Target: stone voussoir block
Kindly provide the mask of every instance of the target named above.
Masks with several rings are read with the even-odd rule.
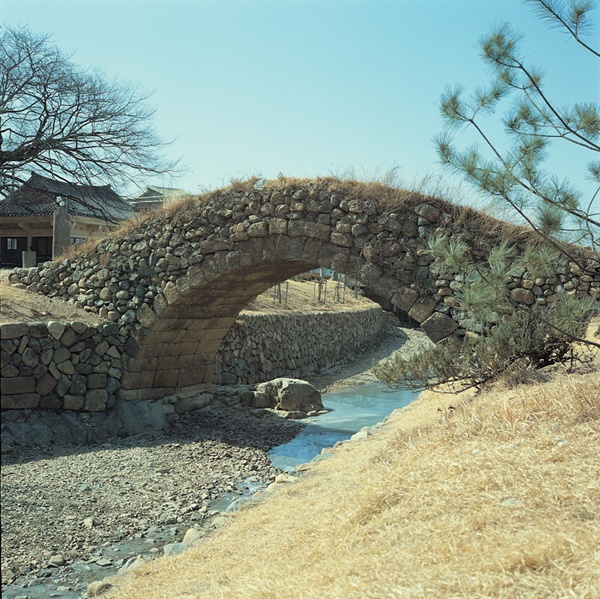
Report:
[[[148,371],[132,372],[125,371],[121,379],[122,388],[126,390],[148,387],[152,387],[154,382],[155,370],[146,370]]]

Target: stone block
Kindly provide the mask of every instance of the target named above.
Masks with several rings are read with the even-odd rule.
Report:
[[[170,281],[164,286],[163,293],[168,304],[174,304],[180,301],[181,297],[177,288],[176,284]]]
[[[61,398],[65,395],[69,389],[71,382],[67,376],[63,374],[60,374],[56,388],[56,392]]]
[[[115,359],[120,360],[122,356],[121,352],[113,345],[111,345],[107,351],[105,355]]]
[[[25,393],[12,395],[3,393],[0,399],[0,405],[1,409],[30,409],[37,408],[39,405],[41,397],[38,393]]]
[[[168,302],[166,297],[162,293],[158,293],[155,297],[153,303],[153,309],[156,315],[159,316],[166,310],[168,306]]]
[[[318,264],[318,258],[320,250],[322,245],[322,241],[317,239],[312,239],[308,238],[304,246],[303,252],[301,256],[302,260],[310,264]]]
[[[133,357],[137,356],[140,349],[139,343],[132,337],[128,337],[125,343],[124,351],[127,356]]]
[[[286,235],[288,226],[288,219],[272,218],[269,225],[269,233],[272,235]]]
[[[0,336],[2,340],[14,339],[20,337],[29,333],[30,327],[27,323],[8,323],[0,325]]]
[[[53,352],[52,357],[52,361],[57,365],[71,358],[71,352],[66,348],[61,346]]]
[[[85,323],[77,321],[71,323],[71,326],[79,336],[83,334],[87,331],[88,327]]]
[[[196,353],[187,354],[181,355],[177,357],[177,368],[187,368],[196,366],[196,365],[205,363],[213,358],[214,360],[214,354]]]
[[[187,356],[196,353],[200,347],[200,343],[197,341],[193,342],[182,342],[175,344],[174,349],[174,354],[177,356]]]
[[[48,373],[46,373],[38,380],[35,388],[36,392],[42,396],[46,396],[53,390],[57,383],[56,379]]]
[[[423,329],[432,341],[435,343],[445,338],[452,333],[459,327],[458,323],[451,318],[439,312],[434,312],[429,318],[424,321],[421,325]]]
[[[511,291],[511,295],[512,299],[520,303],[524,303],[529,305],[533,304],[535,300],[535,296],[531,290],[519,288],[516,288]]]
[[[165,356],[160,358],[156,358],[156,363],[154,367],[157,370],[166,370],[173,369],[177,367],[178,356]],[[129,368],[129,370],[133,370],[133,368]]]
[[[88,375],[87,376],[87,388],[91,390],[105,389],[107,384],[108,378],[107,374],[101,374],[93,373]]]
[[[87,377],[80,374],[76,373],[72,375],[69,389],[69,393],[72,395],[83,396],[87,390]]]
[[[124,372],[121,381],[123,389],[139,389],[153,386],[155,373],[153,369],[148,371],[136,372]]]
[[[135,372],[146,371],[154,370],[158,366],[159,362],[159,358],[155,357],[149,358],[134,358],[126,356],[125,357],[123,364],[126,369],[131,372]],[[174,364],[177,358],[172,356],[171,358],[174,362],[172,363]],[[167,359],[167,357],[163,357],[160,361]]]
[[[75,372],[75,368],[73,362],[70,360],[66,360],[57,365],[57,369],[61,372],[68,376],[70,376]]]
[[[103,356],[107,351],[109,347],[109,344],[107,340],[104,339],[97,344],[94,351],[95,351],[96,355],[101,356]]]
[[[176,317],[168,318],[163,316],[159,319],[157,318],[154,323],[150,328],[150,332],[147,338],[149,343],[156,333],[161,332],[169,332],[174,331],[180,328],[180,323],[184,320]]]
[[[367,285],[375,285],[381,277],[382,273],[381,269],[372,263],[368,263],[361,267],[359,277],[360,281]]]
[[[73,328],[70,327],[65,329],[64,333],[60,336],[60,341],[62,345],[68,348],[76,344],[80,340],[80,336],[77,333]]]
[[[440,213],[439,209],[429,204],[421,204],[415,208],[415,213],[419,216],[425,219],[429,222],[432,223],[437,221],[439,217]]]
[[[61,398],[54,394],[49,394],[51,395],[42,396],[40,402],[39,407],[46,409],[61,409],[63,403]]]
[[[109,377],[107,382],[106,389],[109,394],[112,394],[121,387],[121,383],[119,379],[114,377]]]
[[[155,374],[154,382],[154,386],[159,387],[174,387],[178,384],[179,378],[179,369],[175,368],[167,370],[157,370]]]
[[[191,411],[202,408],[210,404],[213,394],[207,393],[186,397],[181,397],[176,400],[175,409],[178,414],[182,414]]]
[[[13,394],[24,394],[33,393],[35,390],[35,379],[32,377],[26,376],[28,377],[19,377],[3,378],[2,383],[2,394],[12,395]]]
[[[156,344],[145,344],[140,347],[140,350],[137,356],[138,359],[147,358],[155,358],[165,356],[171,356],[176,355],[175,350],[177,344],[173,343],[160,343]]]
[[[349,248],[353,246],[354,241],[352,235],[348,233],[341,233],[334,230],[331,234],[331,243],[338,246],[345,247]]]
[[[171,330],[163,330],[159,332],[153,330],[149,335],[146,341],[148,344],[155,345],[166,343],[179,343],[186,332],[186,331],[175,324]],[[174,322],[179,323],[176,319]]]
[[[82,409],[84,405],[85,401],[85,397],[78,395],[66,394],[63,399],[63,409],[68,410],[73,410],[77,411]]]
[[[94,389],[87,392],[85,398],[85,402],[83,408],[86,411],[102,411],[106,409],[106,405],[108,398],[108,392],[103,389]]]
[[[264,237],[268,234],[269,230],[269,223],[266,221],[261,221],[250,224],[247,229],[247,235],[253,238],[260,237]]]
[[[434,296],[433,298],[427,298],[419,299],[414,303],[412,307],[408,312],[409,316],[418,322],[423,323],[428,317],[432,315],[437,305],[437,300]]]
[[[392,298],[392,303],[400,308],[406,312],[408,312],[413,306],[417,300],[419,296],[418,292],[416,290],[409,288],[402,288],[395,293]]]
[[[179,369],[179,379],[178,383],[180,387],[183,387],[208,383],[212,383],[214,372],[214,363],[204,364],[205,365],[199,364],[195,367]]]
[[[30,335],[31,337],[39,339],[44,337],[48,334],[48,330],[46,325],[42,323],[38,323],[30,325]]]
[[[12,364],[8,364],[0,370],[0,376],[2,379],[15,377],[19,377],[19,368]]]
[[[120,388],[117,392],[117,396],[122,400],[127,401],[144,400],[161,399],[169,395],[172,395],[175,391],[175,387],[170,387],[166,388],[149,388],[127,389]]]

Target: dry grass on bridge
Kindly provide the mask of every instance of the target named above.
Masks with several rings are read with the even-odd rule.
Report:
[[[111,597],[120,599],[197,598],[289,599],[378,598],[471,598],[476,597],[523,598],[600,598],[600,427],[600,377],[599,373],[557,374],[546,384],[508,388],[497,387],[479,396],[425,395],[368,439],[338,447],[335,458],[317,463],[298,482],[282,487],[273,497],[231,517],[226,526],[202,544],[179,556],[155,562],[134,573]]]

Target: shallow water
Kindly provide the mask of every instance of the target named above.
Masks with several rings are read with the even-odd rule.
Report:
[[[346,440],[363,428],[379,423],[394,410],[409,405],[418,395],[419,391],[391,390],[381,383],[371,383],[342,391],[323,395],[323,404],[330,412],[308,420],[308,423],[292,441],[274,448],[269,452],[272,463],[283,470],[292,471],[296,465],[308,462],[320,453],[323,448],[331,447],[340,441]]]

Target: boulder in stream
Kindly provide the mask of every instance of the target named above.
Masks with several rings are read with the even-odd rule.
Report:
[[[298,413],[298,417],[304,417],[308,412],[319,411],[323,409],[321,394],[316,388],[306,381],[290,378],[281,377],[257,385],[254,391],[252,402],[253,407],[270,407],[281,411]]]

